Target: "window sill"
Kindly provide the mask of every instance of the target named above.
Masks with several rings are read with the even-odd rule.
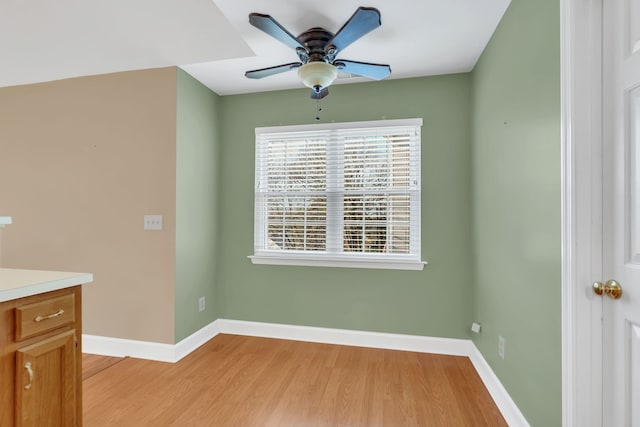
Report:
[[[337,267],[348,268],[381,269],[410,270],[418,271],[423,270],[427,262],[423,261],[392,260],[384,259],[372,259],[368,260],[360,259],[348,259],[336,257],[307,257],[291,255],[287,256],[277,255],[254,255],[248,257],[253,264],[264,265],[310,266],[317,267]]]

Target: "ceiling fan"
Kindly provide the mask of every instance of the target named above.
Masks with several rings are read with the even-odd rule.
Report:
[[[296,51],[299,61],[256,70],[247,71],[244,76],[254,79],[258,79],[296,69],[300,78],[305,85],[311,88],[311,98],[319,100],[328,95],[328,88],[336,78],[339,71],[378,80],[384,79],[390,75],[391,69],[389,65],[367,63],[341,59],[336,59],[337,54],[358,39],[381,25],[380,13],[377,9],[368,7],[359,7],[347,22],[334,34],[324,28],[316,27],[310,29],[295,37],[269,15],[254,13],[249,14],[250,24],[263,31]]]

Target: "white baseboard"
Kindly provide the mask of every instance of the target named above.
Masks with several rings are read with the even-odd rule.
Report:
[[[168,344],[98,336],[83,334],[82,341],[83,352],[86,353],[103,355],[117,357],[132,357],[158,361],[175,363],[208,341],[219,333],[218,321],[215,321],[174,345]]]
[[[175,345],[175,357],[174,362],[176,362],[183,358],[220,333],[221,333],[218,321],[216,320],[181,341]]]
[[[303,326],[244,321],[219,319],[221,332],[232,334],[322,343],[409,351],[466,356],[470,354],[473,344],[470,340],[442,338],[374,332]]]
[[[528,422],[491,368],[474,343],[472,351],[469,357],[480,377],[509,426],[526,427],[530,427]]]
[[[87,335],[83,335],[83,351],[87,353],[121,357],[126,356],[168,362],[178,361],[220,333],[333,344],[452,355],[469,357],[471,361],[503,416],[510,427],[530,427],[517,406],[473,342],[468,340],[385,333],[268,323],[222,319],[218,319],[174,345]]]

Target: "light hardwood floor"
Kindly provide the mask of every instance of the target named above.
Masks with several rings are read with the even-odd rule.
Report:
[[[125,359],[124,358],[104,356],[88,354],[84,353],[82,356],[82,380],[84,381],[92,376],[113,365]]]
[[[461,357],[290,341],[220,334],[185,358],[174,364],[129,358],[115,360],[98,356],[85,355],[83,373],[93,370],[83,382],[84,427],[103,426],[356,426],[483,426],[498,427],[506,424],[468,358]]]

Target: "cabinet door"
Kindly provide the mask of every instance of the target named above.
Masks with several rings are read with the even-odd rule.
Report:
[[[75,331],[71,330],[16,350],[16,426],[56,427],[76,425],[76,369]]]

